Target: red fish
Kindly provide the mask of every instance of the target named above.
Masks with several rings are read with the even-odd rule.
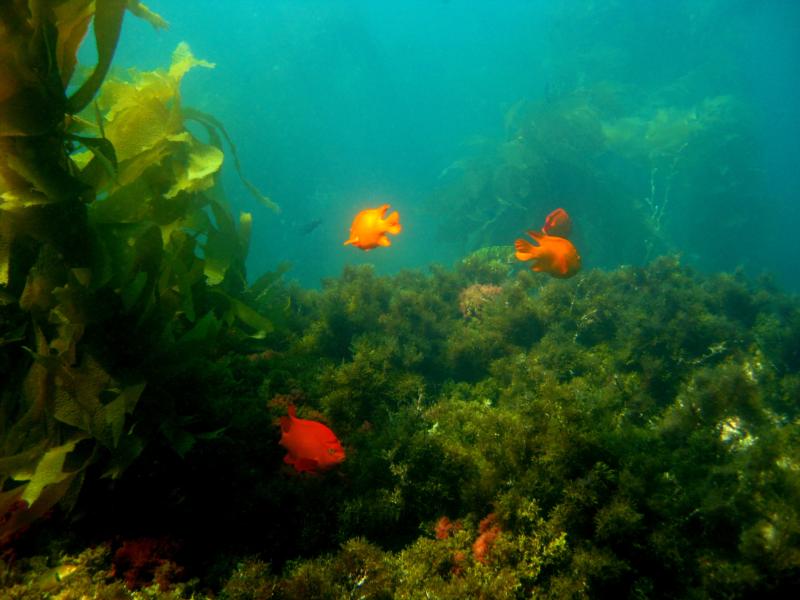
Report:
[[[389,206],[387,203],[375,209],[366,209],[359,212],[353,220],[350,230],[350,237],[343,245],[351,244],[365,250],[370,250],[379,246],[390,246],[391,242],[386,234],[390,233],[394,235],[398,234],[403,230],[399,220],[399,212],[393,211],[386,219],[384,216]]]
[[[523,261],[533,260],[532,270],[538,272],[546,272],[555,277],[566,278],[573,276],[578,272],[581,266],[581,258],[573,244],[566,238],[548,235],[530,230],[528,234],[538,243],[538,247],[523,239],[515,240],[516,258]]]
[[[557,208],[546,217],[544,226],[542,228],[542,232],[549,235],[567,238],[572,230],[572,222],[570,217],[566,211],[562,208]]]
[[[299,472],[305,472],[314,473],[331,468],[345,460],[345,452],[335,434],[325,425],[316,421],[296,418],[296,408],[292,404],[288,408],[288,416],[281,417],[280,421],[282,433],[279,443],[287,449],[287,453],[284,458],[284,462],[292,466]]]

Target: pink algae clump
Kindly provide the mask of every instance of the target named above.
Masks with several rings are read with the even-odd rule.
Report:
[[[501,529],[494,513],[491,513],[479,523],[479,534],[472,546],[473,556],[477,562],[484,564],[488,563],[488,557],[494,543],[501,532]]]
[[[128,588],[134,590],[151,585],[154,581],[162,591],[166,590],[174,583],[183,577],[183,569],[173,561],[177,550],[177,545],[168,539],[158,538],[140,538],[125,541],[114,553],[111,577],[123,577]]]
[[[459,309],[462,315],[466,318],[479,318],[486,304],[495,298],[502,292],[502,287],[489,284],[474,284],[462,290],[459,296]]]
[[[436,539],[440,540],[449,538],[454,532],[461,529],[461,525],[459,521],[453,522],[446,516],[442,516],[436,523],[434,530]]]
[[[441,516],[434,526],[435,539],[440,540],[445,540],[449,538],[456,532],[461,530],[462,526],[460,521],[453,522],[446,516]],[[452,561],[450,570],[453,575],[458,576],[463,575],[466,557],[464,552],[457,550],[452,554]]]

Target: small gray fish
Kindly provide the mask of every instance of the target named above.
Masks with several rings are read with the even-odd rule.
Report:
[[[298,226],[298,230],[301,235],[308,235],[314,231],[318,226],[322,224],[322,219],[314,219],[299,227]]]

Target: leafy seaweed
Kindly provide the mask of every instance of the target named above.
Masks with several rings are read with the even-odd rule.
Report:
[[[183,455],[208,431],[194,431],[163,366],[170,363],[177,372],[212,354],[222,333],[262,338],[274,325],[245,302],[244,261],[249,244],[250,214],[234,217],[216,185],[225,156],[216,134],[206,143],[188,132],[180,99],[180,81],[191,68],[214,66],[194,57],[186,44],[178,45],[169,69],[106,80],[126,7],[159,27],[166,23],[136,0],[71,0],[67,2],[18,2],[3,8],[4,37],[0,43],[2,94],[0,105],[0,283],[9,300],[11,329],[2,329],[9,371],[0,403],[0,491],[0,542],[5,542],[60,501],[74,502],[89,467],[100,463],[100,472],[117,479],[149,445],[162,439]],[[99,62],[87,79],[67,98],[76,68],[76,52],[92,22]],[[225,133],[222,125],[209,116],[206,121]]]

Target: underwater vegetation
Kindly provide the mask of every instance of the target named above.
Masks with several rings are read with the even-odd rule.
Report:
[[[572,239],[590,251],[591,265],[609,267],[624,263],[641,264],[659,255],[687,248],[703,258],[703,264],[732,269],[738,265],[715,258],[727,255],[723,241],[753,234],[754,222],[732,218],[731,214],[745,214],[759,197],[761,177],[753,166],[753,133],[744,103],[731,94],[711,94],[682,105],[673,103],[674,87],[643,89],[607,80],[564,91],[537,102],[519,100],[505,112],[505,137],[501,140],[486,139],[443,171],[431,199],[434,208],[454,213],[441,227],[442,238],[455,241],[467,252],[506,241],[509,233],[539,222],[554,203],[563,206],[579,224]]]
[[[205,357],[224,335],[259,336],[272,327],[270,320],[248,307],[243,266],[251,223],[249,213],[234,217],[215,185],[223,162],[222,138],[228,135],[214,118],[181,106],[180,81],[191,68],[214,66],[193,56],[186,43],[176,49],[169,70],[129,74],[128,79],[106,78],[126,9],[160,27],[164,20],[138,2],[73,0],[68,2],[19,2],[4,4],[0,112],[0,285],[2,289],[2,344],[3,387],[0,399],[0,542],[6,543],[58,504],[73,505],[87,476],[116,478],[152,443],[163,443],[183,455],[198,439],[189,424],[196,418],[180,373]],[[77,48],[92,24],[98,53],[98,65],[76,91],[72,91]],[[206,128],[209,142],[202,142],[185,127],[190,118]],[[262,202],[270,200],[253,190]]]
[[[179,84],[192,69],[213,68],[181,43],[167,68],[107,75],[125,10],[163,27],[163,19],[135,0],[6,3],[0,11],[9,34],[0,40],[0,374],[0,586],[4,598],[278,598],[785,598],[800,586],[800,300],[740,272],[702,276],[669,255],[640,266],[583,270],[557,280],[516,263],[508,235],[544,216],[523,198],[547,198],[557,180],[575,183],[558,202],[576,210],[582,251],[608,217],[584,218],[597,191],[613,213],[645,223],[654,236],[667,221],[674,183],[659,179],[701,143],[699,136],[735,122],[736,101],[711,97],[691,109],[648,103],[611,110],[613,89],[594,86],[508,116],[511,137],[485,165],[463,169],[447,196],[464,203],[452,219],[484,223],[471,242],[482,247],[451,266],[379,276],[371,266],[349,267],[314,291],[284,281],[285,264],[249,283],[243,270],[253,218],[234,214],[217,184],[224,160],[239,161],[221,122],[183,104]],[[652,180],[650,201],[637,204],[600,172],[610,146],[639,163]],[[74,85],[75,51],[93,19],[99,62],[83,84]],[[565,217],[555,210],[545,222],[546,233],[570,234]],[[257,200],[277,210],[271,200],[244,181]],[[648,252],[644,238],[632,239],[630,252]]]
[[[14,598],[36,598],[40,583],[74,594],[119,587],[126,578],[158,597],[201,597],[215,590],[224,598],[322,598],[725,597],[780,597],[796,587],[800,576],[800,461],[798,440],[800,383],[800,303],[764,283],[752,284],[739,275],[699,276],[673,258],[662,258],[643,268],[584,272],[564,281],[512,267],[501,253],[482,252],[450,268],[380,277],[369,266],[350,268],[316,292],[280,284],[291,299],[290,316],[260,342],[267,350],[246,354],[231,346],[201,378],[214,394],[198,397],[197,419],[224,428],[183,454],[125,470],[114,489],[84,490],[72,516],[61,512],[30,532],[34,538],[63,519],[99,545],[82,553],[66,550],[76,542],[38,543],[51,552],[48,558],[18,558],[3,577]],[[278,421],[292,403],[301,417],[325,422],[341,441],[347,459],[317,475],[300,474],[282,461]],[[109,540],[91,523],[95,509],[116,524],[118,534]],[[48,570],[69,567],[76,573],[52,582]],[[142,549],[141,567],[131,575],[133,549]]]

